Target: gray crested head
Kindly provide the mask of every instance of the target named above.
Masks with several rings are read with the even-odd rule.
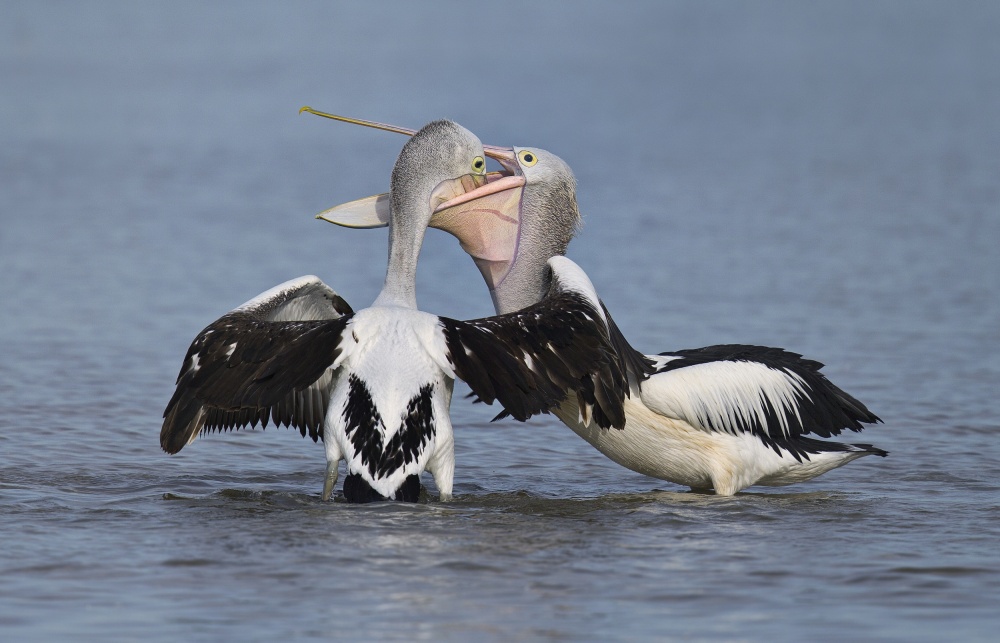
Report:
[[[430,219],[430,212],[436,204],[430,204],[431,193],[444,181],[455,179],[474,173],[482,174],[485,170],[484,154],[482,144],[474,134],[457,123],[447,120],[429,122],[405,143],[393,167],[390,184],[390,196],[395,216],[405,215],[410,216],[417,214],[414,210],[426,211],[426,218]],[[404,199],[418,198],[422,195],[427,199],[422,203],[404,203]],[[473,165],[477,160],[482,164],[476,169]]]
[[[560,158],[547,150],[531,147],[514,147],[518,168],[525,178],[524,194],[521,203],[521,229],[517,253],[506,277],[491,293],[498,313],[511,312],[536,303],[544,296],[550,286],[546,264],[549,258],[566,253],[569,243],[582,224],[576,198],[576,182],[572,169]]]
[[[520,169],[526,180],[522,215],[523,219],[522,244],[525,235],[529,235],[529,245],[536,247],[543,254],[549,253],[542,259],[542,263],[552,256],[565,254],[569,243],[582,224],[576,198],[576,179],[569,165],[555,154],[539,148],[514,147]]]
[[[485,181],[485,162],[482,144],[474,134],[456,123],[446,120],[438,120],[426,125],[407,141],[394,164],[390,180],[389,259],[385,283],[382,291],[376,301],[376,305],[398,305],[416,308],[415,275],[417,261],[425,232],[434,210],[439,205],[462,194],[475,185],[471,175]]]

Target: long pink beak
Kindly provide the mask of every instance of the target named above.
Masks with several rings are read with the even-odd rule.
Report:
[[[417,130],[374,121],[337,115],[316,110],[308,106],[300,107],[299,113],[307,112],[315,115],[334,120],[410,136],[416,134]],[[483,145],[484,151],[488,157],[495,159],[508,170],[513,172],[516,165],[516,157],[512,148],[488,145]]]

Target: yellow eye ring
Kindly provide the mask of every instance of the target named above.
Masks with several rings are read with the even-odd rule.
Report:
[[[485,169],[485,159],[481,156],[476,156],[472,162],[472,166],[473,170],[477,173],[484,173]]]
[[[538,162],[538,158],[536,154],[528,150],[521,150],[518,154],[518,158],[520,162],[523,166],[529,167],[534,165]]]

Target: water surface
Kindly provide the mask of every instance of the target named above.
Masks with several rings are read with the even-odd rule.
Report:
[[[872,3],[676,4],[507,3],[482,15],[453,3],[169,5],[9,3],[0,11],[0,510],[0,629],[9,640],[74,638],[125,640],[332,638],[538,639],[987,640],[999,624],[1000,416],[995,401],[1000,379],[1000,39],[1000,11],[991,3]],[[322,448],[283,429],[210,436],[170,458],[158,450],[159,421],[187,344],[208,321],[276,283],[317,273],[359,309],[375,297],[384,275],[385,232],[336,230],[311,218],[332,204],[384,190],[402,138],[295,115],[302,105],[416,127],[434,118],[453,117],[492,144],[536,145],[558,153],[576,169],[585,226],[571,249],[634,344],[649,352],[729,342],[776,344],[826,363],[826,374],[886,420],[860,437],[890,451],[793,487],[749,490],[730,499],[705,496],[621,469],[551,418],[490,424],[494,411],[456,398],[456,501],[359,506],[321,502]],[[490,314],[489,298],[475,269],[450,237],[431,230],[420,263],[419,300],[423,309],[462,318]]]

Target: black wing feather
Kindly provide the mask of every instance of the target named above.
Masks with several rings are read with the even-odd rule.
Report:
[[[594,408],[594,418],[602,428],[623,428],[625,419],[623,405],[628,389],[627,377],[600,315],[583,295],[572,291],[564,291],[551,295],[534,305],[517,312],[478,320],[464,321],[441,318],[450,359],[458,377],[464,380],[481,400],[487,403],[499,400],[505,410],[498,418],[508,414],[522,421],[537,413],[549,412],[572,393]]]
[[[738,429],[752,433],[783,447],[787,441],[809,433],[826,438],[838,435],[845,429],[858,432],[864,429],[863,423],[878,423],[882,420],[859,401],[829,381],[820,371],[824,364],[805,358],[798,354],[779,348],[737,344],[729,344],[666,352],[659,355],[677,358],[667,362],[656,371],[660,373],[713,362],[725,361],[758,363],[774,370],[796,375],[802,382],[806,397],[799,396],[796,405],[799,417],[775,408],[763,397],[764,419],[754,416],[741,419]],[[787,431],[783,430],[778,416],[779,412],[785,416]],[[719,427],[709,427],[715,430],[723,430]]]
[[[608,323],[608,330],[611,342],[619,361],[620,367],[626,374],[634,378],[637,383],[645,380],[656,371],[653,361],[632,347],[617,326],[605,305],[601,301],[601,305]]]
[[[226,315],[204,329],[193,342],[184,360],[175,391],[165,410],[160,440],[162,448],[169,453],[177,453],[200,431],[224,430],[266,423],[269,415],[275,423],[296,426],[304,436],[307,432],[315,441],[321,435],[322,417],[310,416],[307,409],[318,402],[325,409],[328,395],[327,386],[306,392],[309,387],[324,377],[329,377],[328,369],[340,354],[341,334],[352,314],[333,319],[300,321],[262,321],[256,314],[237,310]],[[313,398],[318,395],[325,398],[318,401]]]

